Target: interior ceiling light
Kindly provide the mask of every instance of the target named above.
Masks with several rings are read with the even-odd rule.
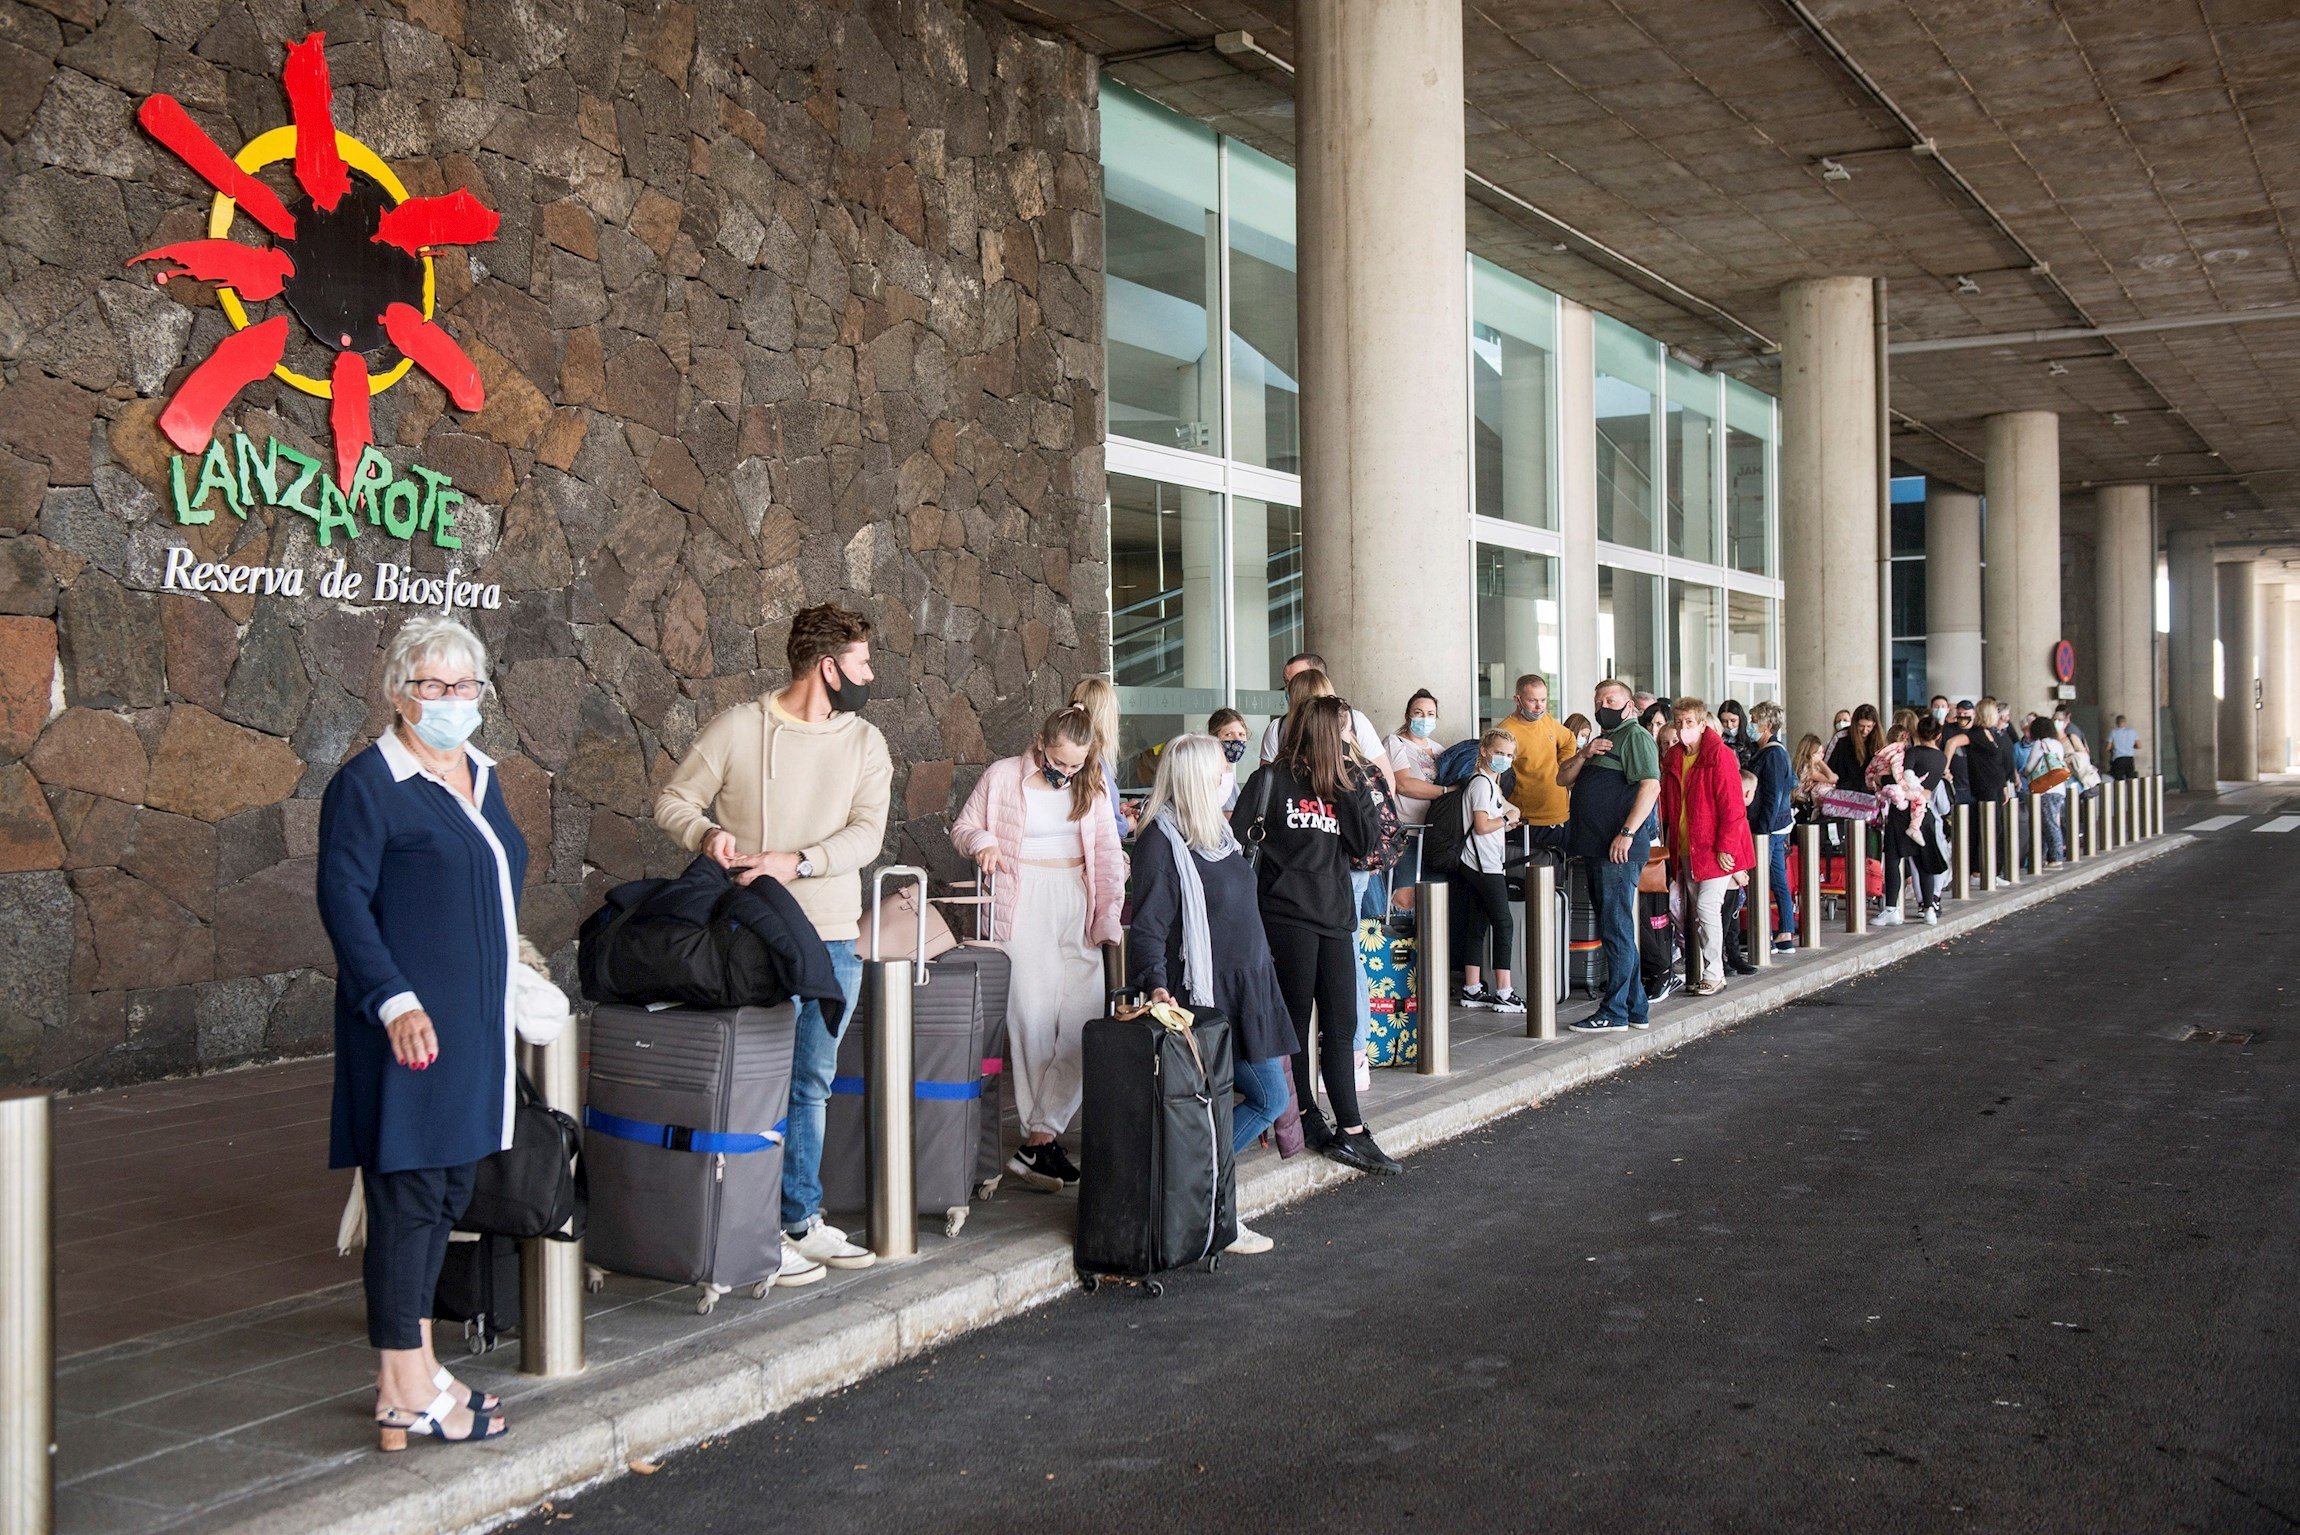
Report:
[[[1840,162],[1832,158],[1824,157],[1819,161],[1824,181],[1835,182],[1844,182],[1852,179],[1852,171]]]
[[[2069,371],[2063,363],[2056,360],[2047,362],[2047,370],[2048,376],[2057,377],[2066,375]]]
[[[1958,275],[1955,279],[1955,291],[1960,294],[1967,294],[1976,295],[1982,292],[1980,285],[1970,275]]]
[[[2110,419],[2111,424],[2118,427],[2130,425],[2128,419],[2122,412],[2112,412]]]
[[[2163,454],[2160,453],[2150,455],[2146,462],[2146,467],[2157,467],[2161,462]]]
[[[2192,484],[2188,487],[2188,494],[2193,497],[2201,495],[2201,490],[2199,486]]]
[[[1559,241],[1552,244],[1552,251],[1558,253],[1567,253],[1571,250],[1567,242]]]

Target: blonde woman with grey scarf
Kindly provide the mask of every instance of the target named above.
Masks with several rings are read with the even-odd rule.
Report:
[[[1218,1011],[1232,1023],[1236,1087],[1245,1100],[1233,1115],[1234,1151],[1243,1152],[1288,1109],[1287,1062],[1299,1047],[1262,926],[1256,878],[1223,812],[1223,778],[1227,763],[1219,742],[1209,735],[1174,737],[1160,754],[1155,783],[1135,846],[1131,880],[1128,984],[1158,1000],[1177,1000]],[[1241,1225],[1231,1253],[1269,1251],[1272,1240]]]

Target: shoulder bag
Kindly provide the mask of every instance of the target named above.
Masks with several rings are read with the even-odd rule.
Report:
[[[580,1133],[573,1118],[546,1105],[523,1072],[518,1074],[512,1145],[477,1162],[472,1197],[457,1229],[521,1240],[544,1238],[565,1241],[581,1240],[587,1223],[587,1180],[580,1157]]]
[[[1266,763],[1254,779],[1253,816],[1241,838],[1242,854],[1249,868],[1258,871],[1267,834],[1267,824],[1274,780],[1274,770]]]

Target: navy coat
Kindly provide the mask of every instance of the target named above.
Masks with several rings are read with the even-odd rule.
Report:
[[[527,865],[527,845],[505,804],[490,758],[468,747],[481,815],[503,852],[501,861],[462,800],[442,784],[423,775],[404,745],[389,734],[342,766],[322,798],[316,900],[337,959],[334,1096],[330,1165],[385,1172],[466,1165],[509,1145],[514,1075],[509,1004],[510,967],[516,960],[516,903]],[[396,1063],[378,1009],[402,993],[412,993],[430,1015],[440,1045],[437,1060],[420,1072]]]

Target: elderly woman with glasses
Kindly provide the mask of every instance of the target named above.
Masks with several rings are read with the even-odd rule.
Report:
[[[388,647],[382,682],[395,716],[388,731],[341,767],[322,799],[316,899],[337,960],[331,1166],[360,1168],[368,1219],[364,1274],[370,1343],[380,1351],[376,1420],[383,1450],[403,1449],[410,1434],[462,1442],[494,1437],[506,1428],[493,1400],[462,1388],[433,1354],[429,1317],[450,1231],[470,1200],[476,1162],[511,1143],[515,1091],[513,969],[520,959],[517,901],[529,856],[487,755],[470,744],[487,690],[485,647],[468,628],[444,616],[409,618]]]

